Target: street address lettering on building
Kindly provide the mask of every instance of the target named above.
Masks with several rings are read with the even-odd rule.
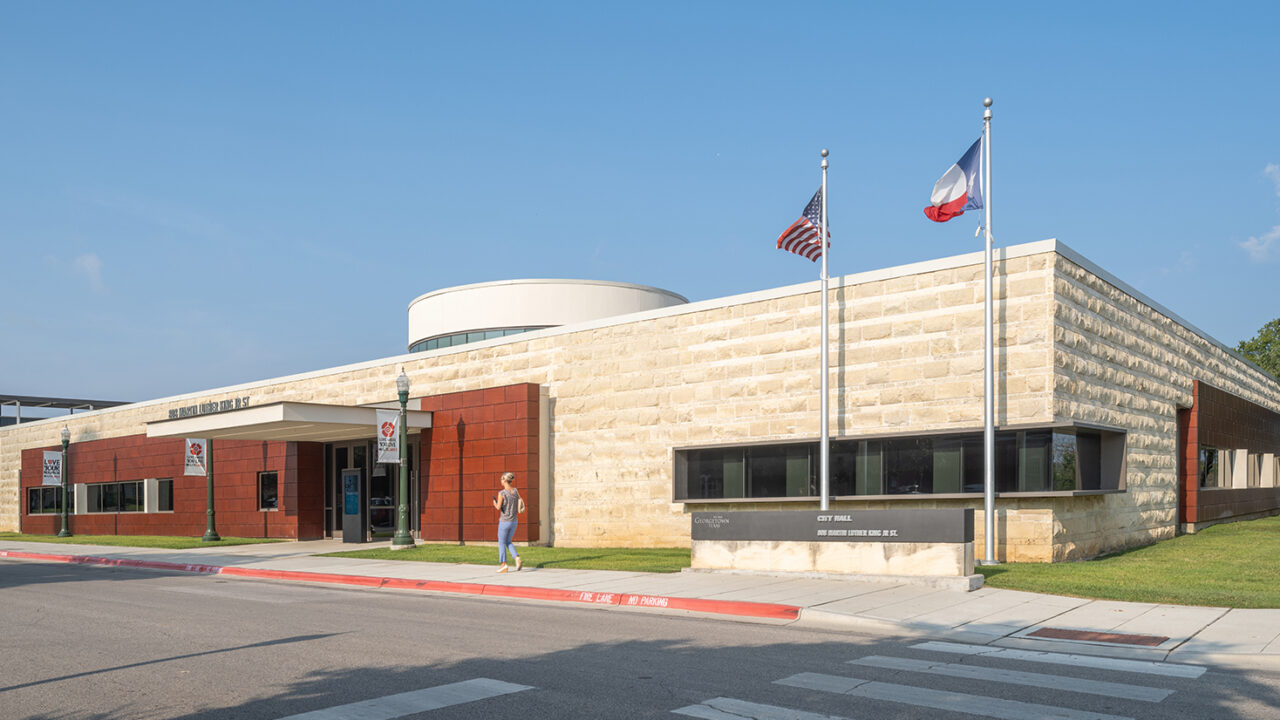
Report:
[[[173,408],[168,411],[168,416],[170,420],[241,409],[249,407],[250,403],[249,396],[218,401],[211,401],[178,408]]]
[[[895,509],[891,510],[858,510],[833,513],[796,510],[780,511],[692,512],[692,539],[745,541],[762,540],[811,542],[816,541],[868,541],[965,543],[973,540],[972,509]]]

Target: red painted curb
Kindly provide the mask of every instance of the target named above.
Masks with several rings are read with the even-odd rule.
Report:
[[[209,574],[217,574],[223,569],[218,566],[124,559],[118,559],[90,556],[68,555],[61,555],[15,551],[0,551],[0,557],[42,560],[80,564],[129,567]]]
[[[382,587],[394,589],[404,589],[434,592],[442,592],[479,595],[484,594],[485,585],[470,583],[458,583],[430,580],[419,580],[396,578],[385,578]]]
[[[300,571],[291,571],[233,567],[220,567],[218,574],[241,577],[281,580],[288,580],[337,584],[356,585],[368,587],[381,587],[386,579],[376,577],[341,575],[337,574]]]
[[[684,610],[714,614],[794,620],[799,616],[800,607],[780,604],[614,593],[589,592],[558,589],[364,576],[177,563],[71,555],[61,555],[0,550],[0,557],[98,565],[225,575],[239,577],[411,590],[617,606]]]
[[[587,592],[559,589],[497,585],[485,585],[483,594],[501,597],[595,604],[610,605],[618,605],[621,595],[616,593],[609,593]]]
[[[74,556],[64,555],[57,555],[38,553],[32,553],[20,551],[10,551],[0,550],[0,557],[7,557],[23,559],[30,559],[47,560],[65,562],[71,562]]]
[[[629,606],[649,607],[686,610],[726,615],[746,616],[790,620],[798,619],[801,607],[795,606],[754,602],[639,595],[626,595],[622,604]]]

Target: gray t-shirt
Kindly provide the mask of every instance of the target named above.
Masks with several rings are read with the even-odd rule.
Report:
[[[520,501],[518,492],[514,489],[504,489],[499,493],[500,505],[500,521],[516,521]]]

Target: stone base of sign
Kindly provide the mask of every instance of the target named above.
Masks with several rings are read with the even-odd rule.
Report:
[[[904,577],[954,578],[971,590],[982,584],[974,578],[973,509],[900,509],[817,511],[808,510],[692,512],[691,568],[710,570],[800,573],[819,573],[863,578]]]
[[[691,567],[695,569],[809,573],[868,576],[965,577],[974,576],[974,542],[941,543],[937,542],[858,542],[746,540],[695,540],[691,544]]]
[[[759,575],[791,579],[807,579],[840,580],[854,582],[882,583],[893,585],[914,585],[949,591],[968,592],[984,587],[985,577],[979,573],[963,576],[892,575],[810,572],[727,570],[689,567],[681,571],[689,573],[709,573],[739,575]]]

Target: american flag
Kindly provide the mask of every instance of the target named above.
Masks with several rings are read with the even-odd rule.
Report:
[[[806,206],[801,217],[783,232],[777,239],[777,248],[802,256],[816,262],[821,256],[823,251],[819,241],[821,225],[822,191],[821,186]]]

